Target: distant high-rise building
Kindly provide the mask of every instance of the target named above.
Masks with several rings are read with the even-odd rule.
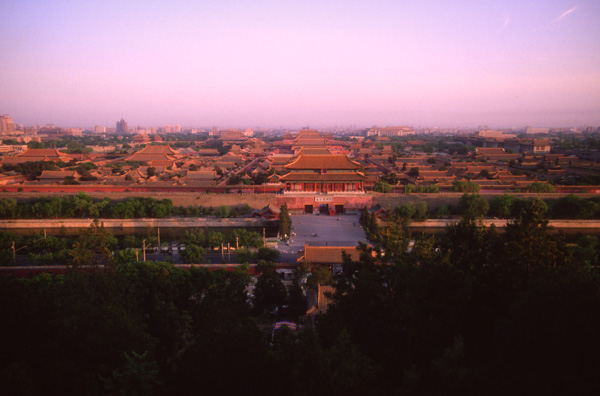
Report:
[[[177,124],[172,127],[172,132],[177,133],[181,132],[181,126],[178,124]]]
[[[105,133],[106,131],[106,127],[102,126],[100,126],[96,125],[94,128],[94,133]]]
[[[129,127],[127,122],[122,118],[121,120],[116,123],[116,132],[119,133],[128,133],[129,131]]]
[[[15,126],[14,122],[12,118],[5,114],[6,115],[0,115],[0,132],[11,132],[15,131]]]
[[[165,132],[167,133],[171,133],[171,126],[168,124],[166,124],[164,128],[165,128]]]

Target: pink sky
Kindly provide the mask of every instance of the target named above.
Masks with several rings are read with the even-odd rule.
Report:
[[[63,126],[113,125],[122,116],[134,125],[156,126],[166,124],[202,127],[282,127],[350,125],[393,125],[469,127],[485,124],[495,127],[600,125],[600,2],[594,1],[433,1],[304,1],[291,5],[278,1],[129,1],[31,1],[1,2],[0,49],[3,55],[0,64],[0,113],[7,113],[24,125],[52,123]]]

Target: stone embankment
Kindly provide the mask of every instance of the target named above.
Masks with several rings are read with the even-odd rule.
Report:
[[[549,220],[548,225],[556,229],[600,229],[600,220]],[[410,223],[410,228],[444,228],[449,225],[454,224],[460,221],[460,218],[454,219],[431,219],[420,222],[415,221]],[[509,220],[503,219],[484,219],[482,222],[484,226],[489,227],[493,225],[497,227],[504,227]]]
[[[189,217],[172,217],[160,219],[147,218],[141,219],[99,219],[99,223],[108,228],[216,228],[222,227],[237,228],[270,226],[271,222],[256,218],[223,218]],[[66,228],[87,228],[93,223],[94,219],[15,219],[13,220],[0,220],[0,229],[48,229],[65,227]],[[550,220],[548,225],[556,229],[600,229],[600,220]],[[410,223],[410,228],[444,228],[449,225],[459,222],[459,218],[451,219],[431,219],[420,222],[414,221]],[[500,228],[505,226],[508,220],[502,219],[484,219],[482,222],[484,226],[489,227],[493,225]]]
[[[151,218],[137,219],[99,219],[99,223],[108,228],[178,228],[229,227],[234,228],[257,227],[267,226],[269,223],[261,219],[251,218],[216,218],[194,217],[172,217],[168,218],[156,219]],[[34,219],[16,219],[12,220],[0,220],[0,229],[48,229],[65,227],[66,228],[87,228],[93,223],[94,219],[46,219],[42,220]]]

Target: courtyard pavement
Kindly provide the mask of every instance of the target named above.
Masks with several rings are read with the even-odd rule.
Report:
[[[356,246],[359,241],[365,241],[366,237],[363,229],[359,223],[360,215],[339,215],[333,216],[325,215],[303,214],[301,215],[291,215],[292,227],[292,235],[288,243],[284,242],[277,243],[277,249],[281,252],[281,257],[280,261],[289,263],[296,262],[298,250],[303,250],[305,244],[312,246]]]

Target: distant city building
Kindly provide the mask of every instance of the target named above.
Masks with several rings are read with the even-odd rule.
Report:
[[[106,133],[106,127],[102,126],[100,126],[96,125],[95,127],[94,125],[94,133]]]
[[[61,130],[61,135],[64,136],[82,136],[83,134],[83,129],[79,128],[66,128]]]
[[[526,129],[526,133],[529,134],[548,134],[549,132],[549,128],[536,128],[529,126],[527,126]]]
[[[172,128],[172,132],[176,133],[180,133],[181,131],[181,126],[179,124],[175,124]]]
[[[15,131],[16,129],[14,122],[12,118],[5,114],[6,115],[0,115],[0,132],[4,133],[11,132]]]
[[[127,122],[122,118],[121,120],[116,123],[116,132],[119,133],[128,133],[129,131],[129,126]]]
[[[514,138],[517,136],[514,134],[506,134],[501,131],[491,130],[492,129],[487,129],[485,130],[481,130],[478,132],[478,136],[483,137],[503,138],[506,139],[510,138]]]
[[[171,127],[169,124],[166,124],[164,128],[165,129],[165,133],[170,133],[172,132]]]
[[[368,130],[367,132],[367,136],[386,136],[390,137],[395,136],[405,136],[414,135],[415,133],[414,129],[407,127],[376,127]]]

